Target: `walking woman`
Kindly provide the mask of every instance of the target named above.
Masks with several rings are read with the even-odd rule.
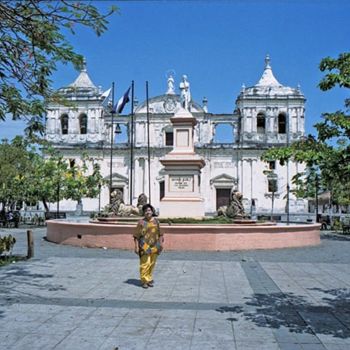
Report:
[[[163,235],[160,231],[160,227],[158,219],[154,216],[156,212],[151,204],[145,204],[142,208],[144,216],[145,217],[138,222],[134,236],[135,249],[135,253],[139,255],[140,259],[140,275],[141,283],[143,288],[154,287],[153,272],[157,258],[163,249],[163,245],[164,239]]]

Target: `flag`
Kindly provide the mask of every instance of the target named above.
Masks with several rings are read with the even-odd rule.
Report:
[[[102,99],[103,97],[102,106],[105,108],[107,108],[109,103],[111,102],[112,88],[110,88],[104,92],[103,93],[101,96]]]
[[[122,113],[123,110],[125,105],[130,101],[129,96],[130,88],[131,88],[130,86],[123,96],[119,99],[117,103],[114,107],[112,111],[114,113],[118,113],[118,114]]]

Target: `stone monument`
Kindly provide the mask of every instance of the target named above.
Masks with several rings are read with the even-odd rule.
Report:
[[[193,140],[194,127],[196,124],[196,120],[190,112],[184,108],[180,108],[171,119],[173,126],[174,143],[173,150],[160,160],[161,164],[164,166],[165,178],[165,193],[160,202],[160,217],[204,217],[204,201],[200,193],[200,176],[201,170],[205,165],[205,161],[199,155],[195,154]]]

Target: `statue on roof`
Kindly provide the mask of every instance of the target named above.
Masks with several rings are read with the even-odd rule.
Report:
[[[181,93],[180,95],[182,107],[187,110],[190,111],[191,94],[190,91],[190,84],[187,79],[187,75],[183,75],[182,80],[182,81],[180,84],[180,89]]]
[[[174,81],[173,75],[170,73],[168,77],[167,82],[168,88],[166,94],[170,94],[173,95],[175,94]]]

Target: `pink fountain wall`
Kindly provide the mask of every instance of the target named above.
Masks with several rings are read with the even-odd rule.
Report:
[[[280,226],[253,226],[231,225],[171,225],[163,224],[160,228],[165,235],[165,241],[164,248],[167,250],[176,250],[189,251],[193,250],[202,251],[224,251],[233,250],[268,249],[294,247],[311,246],[320,244],[320,224],[315,224]],[[132,235],[135,229],[135,224],[108,224],[78,223],[55,220],[47,221],[47,239],[52,242],[84,247],[101,247],[125,249],[133,249],[134,245]]]

